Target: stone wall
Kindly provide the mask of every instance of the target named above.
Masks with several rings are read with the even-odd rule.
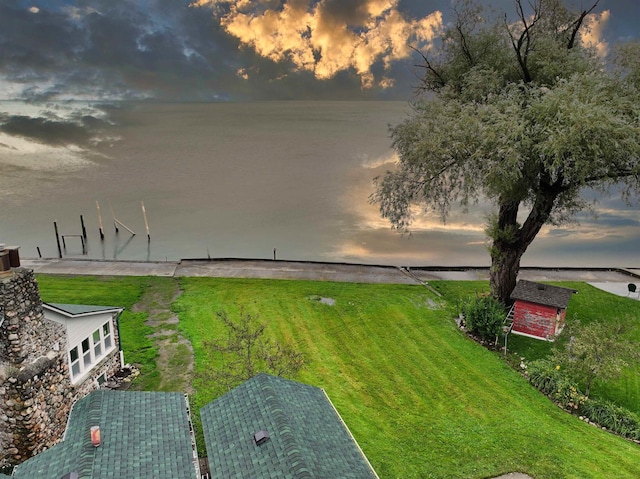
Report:
[[[0,278],[0,304],[6,318],[0,329],[0,466],[19,464],[30,457],[58,443],[63,437],[71,406],[78,400],[97,388],[96,379],[104,373],[108,377],[120,369],[120,362],[118,350],[104,358],[101,362],[83,382],[74,386],[71,382],[68,366],[66,333],[62,324],[46,320],[43,315],[42,304],[33,271],[16,267],[9,278]]]
[[[10,277],[0,279],[0,299],[3,307],[5,319],[0,331],[0,342],[4,344],[0,349],[0,361],[6,362],[19,367],[23,364],[31,363],[51,350],[65,351],[66,341],[64,326],[43,319],[42,303],[33,271],[22,268],[14,268]]]

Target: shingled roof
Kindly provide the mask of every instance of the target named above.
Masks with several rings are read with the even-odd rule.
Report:
[[[367,479],[378,477],[325,393],[322,389],[266,374],[259,374],[201,409],[203,428],[212,478],[229,479],[254,477],[280,479],[316,478]],[[253,435],[266,432],[269,438],[258,446]]]
[[[105,312],[120,312],[124,309],[120,307],[107,306],[81,305],[56,303],[43,303],[43,307],[46,309],[50,309],[69,317],[85,316]]]
[[[558,308],[566,308],[572,295],[577,293],[577,290],[540,283],[524,280],[519,280],[511,295],[511,299],[525,301],[538,304],[546,305]]]
[[[70,415],[64,440],[60,443],[28,460],[15,468],[13,479],[58,479],[71,472],[76,472],[81,479],[153,478],[157,479],[196,478],[196,467],[191,438],[189,417],[184,395],[180,393],[146,392],[99,390],[76,402]],[[90,428],[95,425],[100,426],[102,444],[98,447],[91,445]]]

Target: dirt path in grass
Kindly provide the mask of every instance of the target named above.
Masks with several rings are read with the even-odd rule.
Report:
[[[194,355],[191,343],[181,335],[177,328],[179,318],[171,309],[171,305],[182,293],[177,280],[154,283],[146,290],[139,302],[133,306],[132,311],[147,312],[149,316],[145,324],[153,328],[154,332],[146,337],[153,339],[158,350],[156,365],[161,378],[158,390],[163,391],[174,391],[192,393],[192,380],[194,368]]]

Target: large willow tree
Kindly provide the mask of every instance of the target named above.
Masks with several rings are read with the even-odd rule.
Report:
[[[559,0],[515,0],[516,22],[505,16],[488,22],[483,16],[482,10],[471,2],[456,2],[455,21],[444,31],[440,47],[422,55],[423,76],[413,114],[405,121],[391,130],[393,145],[400,157],[396,168],[377,179],[372,201],[379,204],[381,213],[396,229],[409,231],[415,204],[437,212],[444,222],[453,204],[465,206],[478,200],[491,202],[495,207],[486,228],[490,243],[491,266],[490,279],[493,295],[506,303],[515,285],[521,258],[543,226],[549,224],[558,225],[571,219],[575,213],[592,207],[582,196],[587,189],[606,194],[613,188],[628,200],[640,191],[640,97],[638,91],[638,45],[628,45],[618,49],[618,59],[602,58],[583,41],[588,17],[598,3],[574,13]]]

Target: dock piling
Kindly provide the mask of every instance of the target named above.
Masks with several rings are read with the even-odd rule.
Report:
[[[63,257],[62,252],[58,230],[57,223],[58,222],[54,221],[54,227],[57,245],[59,256],[60,260]]]
[[[148,241],[150,241],[150,235],[148,221],[147,219],[145,206],[143,201],[141,201],[141,205],[143,214],[146,231],[147,235]]]
[[[104,240],[104,232],[101,214],[100,207],[98,201],[96,201],[96,205],[98,214],[99,227],[100,237],[101,240]]]
[[[81,226],[82,230],[82,235],[85,240],[87,237],[86,229],[85,227],[83,215],[80,215]]]

